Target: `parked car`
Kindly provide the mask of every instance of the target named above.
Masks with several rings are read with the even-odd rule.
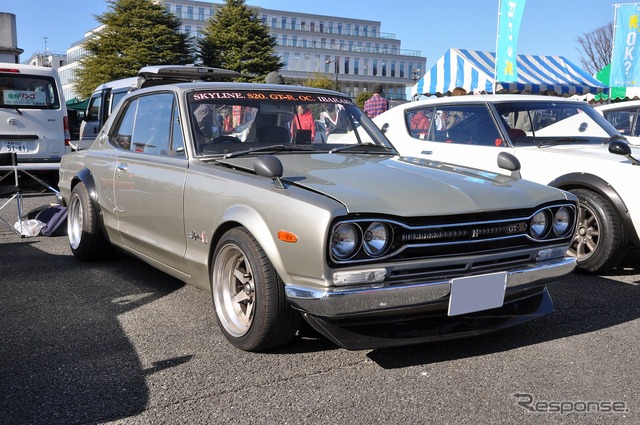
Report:
[[[69,146],[70,137],[67,110],[58,73],[53,68],[11,63],[0,63],[0,152],[17,152],[20,168],[28,168],[34,174],[54,184],[57,180],[59,163],[63,155],[72,149]]]
[[[571,191],[579,198],[581,209],[578,226],[569,254],[577,258],[579,268],[588,272],[604,272],[617,266],[626,255],[629,245],[640,246],[640,200],[636,186],[640,176],[640,168],[634,158],[640,158],[640,150],[629,146],[623,136],[589,105],[584,102],[555,97],[527,95],[471,95],[420,100],[394,107],[374,120],[403,156],[455,163],[499,172],[495,157],[506,152],[513,154],[521,164],[521,176],[526,179]]]
[[[640,145],[640,123],[637,118],[640,112],[640,100],[633,100],[600,105],[595,106],[595,109],[605,117],[620,133],[624,135],[631,144],[636,145]]]
[[[347,96],[331,91],[284,85],[228,83],[182,83],[140,89],[125,96],[89,148],[63,156],[59,186],[68,208],[68,232],[71,252],[82,261],[109,257],[115,246],[175,277],[212,293],[215,314],[223,334],[235,346],[245,350],[264,350],[289,342],[303,320],[343,348],[357,349],[417,343],[479,334],[518,324],[551,312],[554,308],[545,286],[571,273],[576,259],[564,257],[577,223],[577,199],[570,193],[502,174],[422,160],[400,158],[381,132]],[[317,118],[326,103],[343,105],[349,127],[330,132],[323,143],[312,143],[308,134],[292,132],[289,125],[299,104],[306,104]],[[506,173],[516,172],[518,164],[509,154],[500,157]],[[217,132],[205,136],[204,116],[219,124]]]

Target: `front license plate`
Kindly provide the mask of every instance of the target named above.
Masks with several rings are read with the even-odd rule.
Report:
[[[507,272],[500,272],[496,273],[470,277],[456,278],[451,280],[451,287],[448,312],[448,316],[453,316],[500,307],[503,306],[506,287]]]
[[[13,152],[28,152],[28,147],[26,142],[19,142],[4,141],[0,142],[0,153]]]

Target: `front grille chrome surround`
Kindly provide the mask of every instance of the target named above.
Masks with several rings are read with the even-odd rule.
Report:
[[[448,257],[463,255],[491,253],[519,249],[542,248],[547,245],[567,243],[572,239],[577,215],[577,206],[571,203],[558,203],[542,206],[526,212],[520,211],[512,213],[510,218],[509,212],[502,212],[500,217],[493,217],[485,219],[471,216],[451,216],[442,218],[439,223],[437,218],[428,218],[428,224],[422,225],[414,218],[410,224],[399,219],[375,217],[364,217],[344,218],[336,220],[332,227],[332,233],[340,224],[352,223],[359,229],[366,229],[369,224],[375,222],[383,222],[391,229],[389,233],[394,237],[387,245],[384,252],[374,257],[370,256],[363,247],[359,247],[348,259],[337,259],[329,254],[330,263],[335,267],[384,261],[397,261],[444,256]],[[563,207],[568,208],[571,215],[571,231],[559,236],[551,230],[553,218],[556,212]],[[531,219],[542,211],[551,218],[548,224],[549,229],[536,238],[531,233]]]

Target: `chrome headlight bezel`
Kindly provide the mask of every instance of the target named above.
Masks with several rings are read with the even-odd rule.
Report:
[[[550,214],[548,209],[544,209],[537,212],[531,217],[529,227],[530,236],[537,240],[542,240],[548,233],[550,226],[550,220],[549,218]]]
[[[374,258],[383,255],[390,243],[391,237],[391,232],[389,226],[385,223],[379,221],[375,221],[370,223],[364,232],[363,237],[363,249],[368,256]]]
[[[332,231],[331,237],[330,248],[331,255],[336,259],[341,261],[350,259],[357,253],[360,245],[361,237],[361,228],[354,223],[348,222],[343,222],[335,225]],[[337,248],[342,245],[342,250]]]
[[[559,237],[563,237],[568,235],[572,230],[572,220],[573,216],[570,209],[567,207],[561,207],[554,213],[552,223],[552,229],[555,236]]]

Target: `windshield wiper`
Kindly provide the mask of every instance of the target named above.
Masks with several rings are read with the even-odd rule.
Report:
[[[279,152],[284,151],[314,151],[313,147],[308,146],[292,145],[288,145],[281,144],[277,145],[273,145],[261,147],[253,148],[246,150],[229,153],[223,156],[223,158],[232,158],[259,152],[275,151]]]
[[[19,108],[18,106],[14,105],[0,105],[1,108],[13,109],[20,115],[22,115],[23,114]]]
[[[571,137],[565,137],[561,138],[551,140],[543,141],[542,141],[538,143],[538,147],[551,146],[559,144],[580,142],[587,143],[591,142],[589,141],[591,140],[587,138]]]
[[[396,152],[394,149],[386,146],[369,143],[363,144],[355,144],[338,147],[329,150],[330,155],[338,152],[349,151],[357,153],[368,153],[371,151],[376,151],[376,153],[380,153],[380,149],[385,153],[394,155]]]

